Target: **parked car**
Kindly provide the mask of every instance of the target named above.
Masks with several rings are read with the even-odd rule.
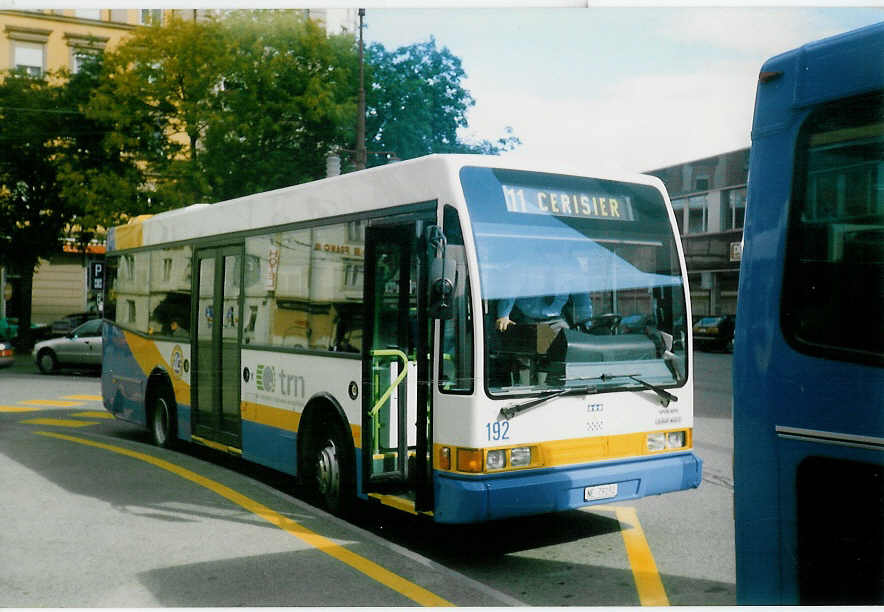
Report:
[[[14,364],[14,351],[11,343],[6,341],[0,340],[0,367],[8,367]]]
[[[707,316],[702,318],[693,325],[693,337],[694,345],[698,348],[706,348],[732,351],[733,347],[735,324],[735,315],[718,315],[714,316]]]
[[[84,323],[91,320],[97,319],[101,316],[96,312],[83,312],[65,315],[61,319],[51,322],[51,337],[62,336],[70,333],[73,330]]]
[[[37,343],[34,347],[32,353],[36,366],[44,374],[52,373],[61,367],[70,366],[93,367],[100,367],[102,362],[102,331],[103,321],[99,319],[92,319],[81,325],[63,337],[50,339]]]

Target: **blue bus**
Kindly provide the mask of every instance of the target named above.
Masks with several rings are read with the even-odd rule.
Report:
[[[733,371],[734,469],[737,601],[741,604],[870,604],[884,601],[884,332],[884,22],[803,46],[767,60],[760,71],[752,135],[747,210],[738,302]]]

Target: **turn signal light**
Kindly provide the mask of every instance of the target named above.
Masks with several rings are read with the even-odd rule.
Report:
[[[482,450],[476,449],[467,449],[459,448],[457,451],[457,471],[480,473],[483,471],[483,454]]]
[[[451,449],[448,447],[441,447],[439,454],[439,468],[445,470],[451,470]]]

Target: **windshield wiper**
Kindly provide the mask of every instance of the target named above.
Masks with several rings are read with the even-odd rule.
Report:
[[[597,387],[590,385],[582,385],[584,386],[568,387],[553,391],[535,399],[519,404],[515,404],[501,409],[499,416],[509,419],[521,413],[536,407],[554,398],[566,395],[583,394],[593,394],[597,392]]]
[[[655,391],[659,397],[665,401],[667,406],[669,402],[677,402],[679,398],[661,387],[648,382],[638,377],[638,374],[622,374],[604,373],[597,377],[587,377],[566,379],[567,381],[586,380],[600,380],[603,382],[616,378],[628,378],[640,384],[646,389]]]

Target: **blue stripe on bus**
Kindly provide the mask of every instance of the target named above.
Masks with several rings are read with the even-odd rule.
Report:
[[[459,523],[476,522],[573,509],[589,505],[584,499],[584,488],[602,484],[619,483],[617,497],[601,500],[597,503],[609,503],[697,487],[701,483],[702,461],[693,452],[674,455],[621,461],[575,467],[546,469],[531,473],[523,471],[473,477],[442,472],[435,472],[435,521],[445,523]]]
[[[297,475],[297,434],[274,427],[247,420],[241,420],[241,426],[243,458],[256,463],[293,475]]]

